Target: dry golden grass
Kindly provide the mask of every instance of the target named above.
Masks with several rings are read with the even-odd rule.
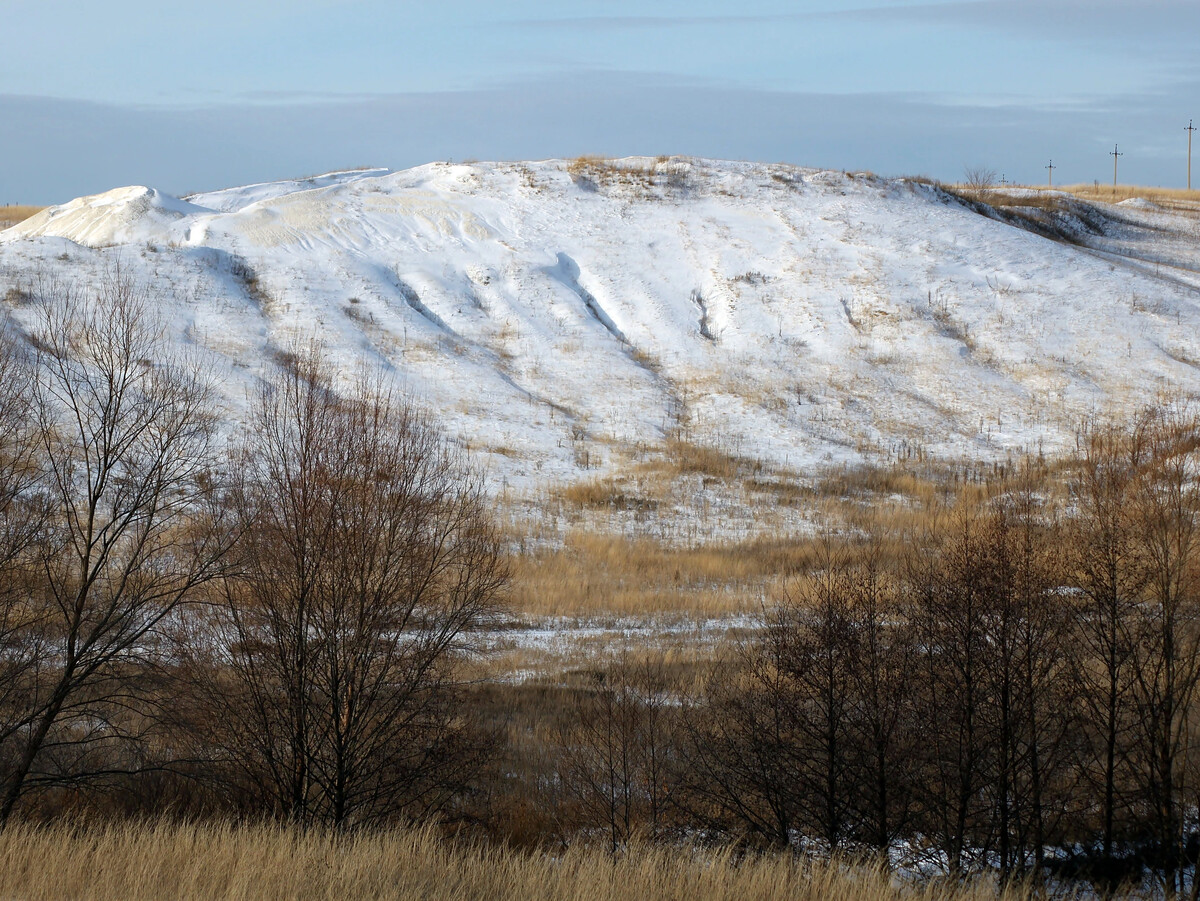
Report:
[[[543,500],[545,519],[569,523],[557,536],[525,534],[515,525],[509,540],[529,550],[513,557],[512,609],[519,614],[584,618],[665,614],[707,618],[757,612],[779,598],[790,581],[817,566],[831,551],[867,553],[860,540],[867,533],[876,537],[871,551],[889,566],[903,556],[906,537],[927,531],[939,502],[995,473],[992,467],[961,469],[931,464],[836,468],[808,478],[768,469],[721,449],[673,440],[664,457],[632,465],[621,475],[610,475],[568,485]],[[731,515],[715,503],[713,528],[694,541],[672,529],[671,520],[702,515],[680,486],[700,487],[739,507],[750,507],[753,530],[722,532],[721,525]]]
[[[666,441],[667,461],[670,471],[674,474],[701,474],[711,477],[731,480],[737,478],[748,470],[753,471],[761,469],[761,464],[741,459],[724,448],[673,438]]]
[[[784,901],[881,901],[894,898],[970,901],[1002,897],[989,884],[937,883],[902,888],[874,870],[807,863],[782,855],[738,860],[732,853],[640,847],[614,858],[595,848],[573,848],[556,856],[442,842],[431,829],[345,836],[268,827],[126,825],[91,830],[13,826],[0,833],[0,884],[3,897],[33,901],[88,898],[92,901],[233,900],[244,901],[398,899],[489,899],[493,901],[630,901],[647,898],[656,901]],[[1009,892],[1003,898],[1026,899],[1028,892]]]
[[[1117,184],[1115,191],[1112,185],[1074,184],[1075,185],[1056,186],[1055,190],[1067,192],[1084,199],[1108,202],[1121,201],[1136,198],[1140,198],[1164,205],[1171,205],[1176,203],[1193,204],[1200,204],[1200,190],[1190,190]]]
[[[776,593],[782,580],[809,567],[816,558],[816,542],[760,539],[680,548],[651,538],[635,538],[578,530],[569,533],[563,546],[522,555],[514,560],[512,604],[516,611],[536,615],[587,617],[602,615],[642,615],[656,613],[678,613],[701,616],[716,616],[759,610],[765,595]]]
[[[0,207],[0,229],[8,228],[25,220],[42,211],[46,207],[26,205],[6,205]]]
[[[963,485],[947,474],[945,482],[901,468],[856,468],[830,472],[808,488],[743,472],[744,488],[764,505],[803,506],[819,527],[806,534],[775,534],[768,528],[749,538],[676,543],[648,535],[634,536],[611,533],[583,519],[566,533],[561,544],[548,543],[513,558],[512,609],[523,614],[580,617],[668,614],[707,617],[756,612],[778,599],[791,580],[820,565],[832,550],[867,553],[860,538],[869,532],[877,539],[870,552],[882,555],[882,563],[892,564],[904,554],[905,538],[928,529],[938,501]],[[639,491],[619,479],[605,478],[576,484],[562,492],[563,502],[583,509],[622,510],[653,517],[666,514],[656,508],[664,506],[642,482]]]
[[[991,203],[991,198],[1004,196],[1016,191],[1022,191],[1021,197],[1027,201],[1037,201],[1023,193],[1029,191],[1048,195],[1054,192],[1065,192],[1084,199],[1111,202],[1139,198],[1155,202],[1171,202],[1200,203],[1200,189],[1168,188],[1141,185],[1117,184],[1115,188],[1111,183],[1083,183],[1048,186],[1044,185],[993,184],[987,187],[980,187],[962,183],[950,184],[941,185],[948,190],[976,195]],[[908,180],[925,184],[942,184],[926,177],[916,175]]]
[[[682,187],[687,181],[687,165],[685,160],[670,157],[614,159],[595,155],[582,155],[568,162],[565,169],[575,183],[593,189],[619,187],[646,189],[652,187]]]
[[[1062,194],[1069,194],[1082,200],[1110,204],[1132,199],[1143,199],[1172,210],[1200,212],[1200,190],[1177,189],[1118,184],[1115,189],[1111,184],[1075,184],[1059,186],[1049,189],[1043,186],[1015,186],[997,187],[973,193],[963,186],[952,186],[951,190],[985,202],[994,207],[1030,207],[1052,212],[1063,210],[1066,206]]]

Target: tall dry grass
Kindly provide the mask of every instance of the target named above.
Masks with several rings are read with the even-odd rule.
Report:
[[[566,172],[576,184],[591,189],[619,187],[648,189],[654,187],[682,187],[686,184],[688,167],[687,159],[664,156],[649,158],[637,157],[618,159],[595,155],[583,155],[567,162]]]
[[[1076,184],[1061,186],[1056,186],[1055,190],[1067,192],[1084,199],[1109,202],[1140,198],[1164,205],[1179,203],[1192,205],[1200,203],[1200,190],[1189,190],[1178,188],[1167,188],[1120,184],[1115,188],[1110,184],[1102,184]]]
[[[28,205],[5,205],[0,207],[0,230],[13,226],[31,217],[46,208],[45,207]]]
[[[692,547],[678,547],[650,538],[632,538],[581,530],[569,533],[562,547],[538,551],[513,559],[512,608],[526,614],[581,617],[665,613],[717,616],[760,610],[763,599],[777,592],[781,581],[796,573],[805,571],[817,560],[816,542],[761,539],[744,542],[715,543]]]
[[[721,450],[677,442],[663,460],[639,465],[624,473],[567,485],[545,501],[545,508],[570,521],[558,541],[526,541],[515,527],[508,536],[510,542],[529,549],[512,557],[511,607],[515,612],[537,616],[592,617],[668,614],[709,617],[755,612],[778,599],[791,580],[821,566],[831,552],[875,554],[883,565],[895,565],[903,556],[909,539],[932,528],[940,503],[963,491],[985,493],[985,478],[996,475],[994,467],[923,464],[831,468],[803,479],[769,471]],[[680,505],[679,479],[690,477],[716,485],[718,495],[752,509],[757,528],[723,536],[719,528],[697,541],[678,540],[667,528],[653,528],[691,509]],[[645,532],[616,532],[612,526],[620,513],[646,520]],[[810,526],[802,532],[777,515],[784,510],[797,511]],[[870,548],[862,540],[867,534],[874,536]]]
[[[982,200],[992,205],[999,201],[1001,205],[1012,205],[1019,202],[1036,206],[1049,206],[1055,193],[1067,193],[1083,199],[1109,203],[1138,198],[1165,205],[1200,205],[1200,189],[1169,188],[1127,184],[1095,183],[1057,184],[1050,188],[1045,185],[994,184],[983,186],[966,183],[944,184],[917,175],[908,180],[928,184],[940,184],[947,190]],[[1023,192],[1028,191],[1037,192],[1032,196]],[[1020,196],[1011,192],[1021,191]],[[1039,200],[1039,195],[1044,195],[1044,199]]]
[[[344,836],[271,827],[160,825],[114,825],[96,829],[14,826],[0,833],[0,898],[29,900],[86,899],[93,901],[154,901],[161,899],[248,901],[394,899],[487,899],[491,901],[632,901],[637,898],[658,901],[784,901],[881,901],[895,897],[939,901],[1031,897],[1027,892],[998,893],[988,884],[929,884],[904,888],[875,871],[801,862],[786,855],[738,860],[732,853],[641,846],[613,859],[600,849],[576,847],[555,856],[444,842],[430,829]]]

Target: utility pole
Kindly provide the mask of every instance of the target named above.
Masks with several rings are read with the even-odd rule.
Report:
[[[1114,151],[1110,153],[1114,158],[1114,167],[1113,190],[1115,196],[1117,184],[1117,169],[1119,156],[1120,156],[1125,154],[1118,152],[1119,145],[1114,144]]]
[[[1187,189],[1191,191],[1191,168],[1192,146],[1192,133],[1196,131],[1191,118],[1186,129],[1188,133],[1188,154],[1187,177]]]
[[[1048,187],[1051,188],[1053,187],[1053,183],[1052,178],[1054,168],[1053,163],[1051,158],[1049,165],[1047,167],[1049,175],[1048,182]]]

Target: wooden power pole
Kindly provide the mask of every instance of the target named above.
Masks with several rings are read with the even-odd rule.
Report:
[[[1191,169],[1192,147],[1192,133],[1196,131],[1190,118],[1188,127],[1185,129],[1188,133],[1188,153],[1187,176],[1187,189],[1191,191]]]
[[[1049,164],[1047,167],[1049,175],[1048,180],[1048,187],[1052,188],[1053,184],[1052,175],[1055,168],[1051,159]]]
[[[1124,155],[1123,153],[1118,152],[1119,145],[1114,144],[1114,151],[1110,153],[1114,158],[1114,167],[1113,190],[1115,196],[1117,184],[1117,169],[1119,156]]]

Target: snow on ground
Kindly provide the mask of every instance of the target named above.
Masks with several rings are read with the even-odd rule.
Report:
[[[1068,447],[1079,418],[1093,412],[1121,412],[1164,395],[1200,391],[1200,210],[1131,203],[1099,207],[1068,203],[1057,217],[1076,243],[1054,241],[979,213],[930,185],[785,166],[683,159],[598,162],[433,164],[406,171],[364,170],[174,198],[149,188],[123,188],[54,207],[0,234],[0,299],[42,270],[90,280],[116,262],[152,288],[176,337],[211,356],[234,418],[291,340],[318,334],[347,374],[365,362],[390,368],[489,469],[497,490],[529,492],[550,483],[610,473],[657,450],[669,434],[801,472],[818,465],[921,454],[991,459],[1019,449]]]
[[[625,653],[652,650],[665,654],[674,652],[677,659],[682,649],[695,656],[702,657],[729,643],[756,633],[764,627],[763,615],[732,614],[720,617],[613,616],[596,618],[548,617],[519,618],[500,623],[497,628],[482,631],[471,636],[476,648],[491,660],[502,681],[521,683],[539,679],[560,680],[565,669],[578,667],[585,662],[603,666],[611,663]]]

